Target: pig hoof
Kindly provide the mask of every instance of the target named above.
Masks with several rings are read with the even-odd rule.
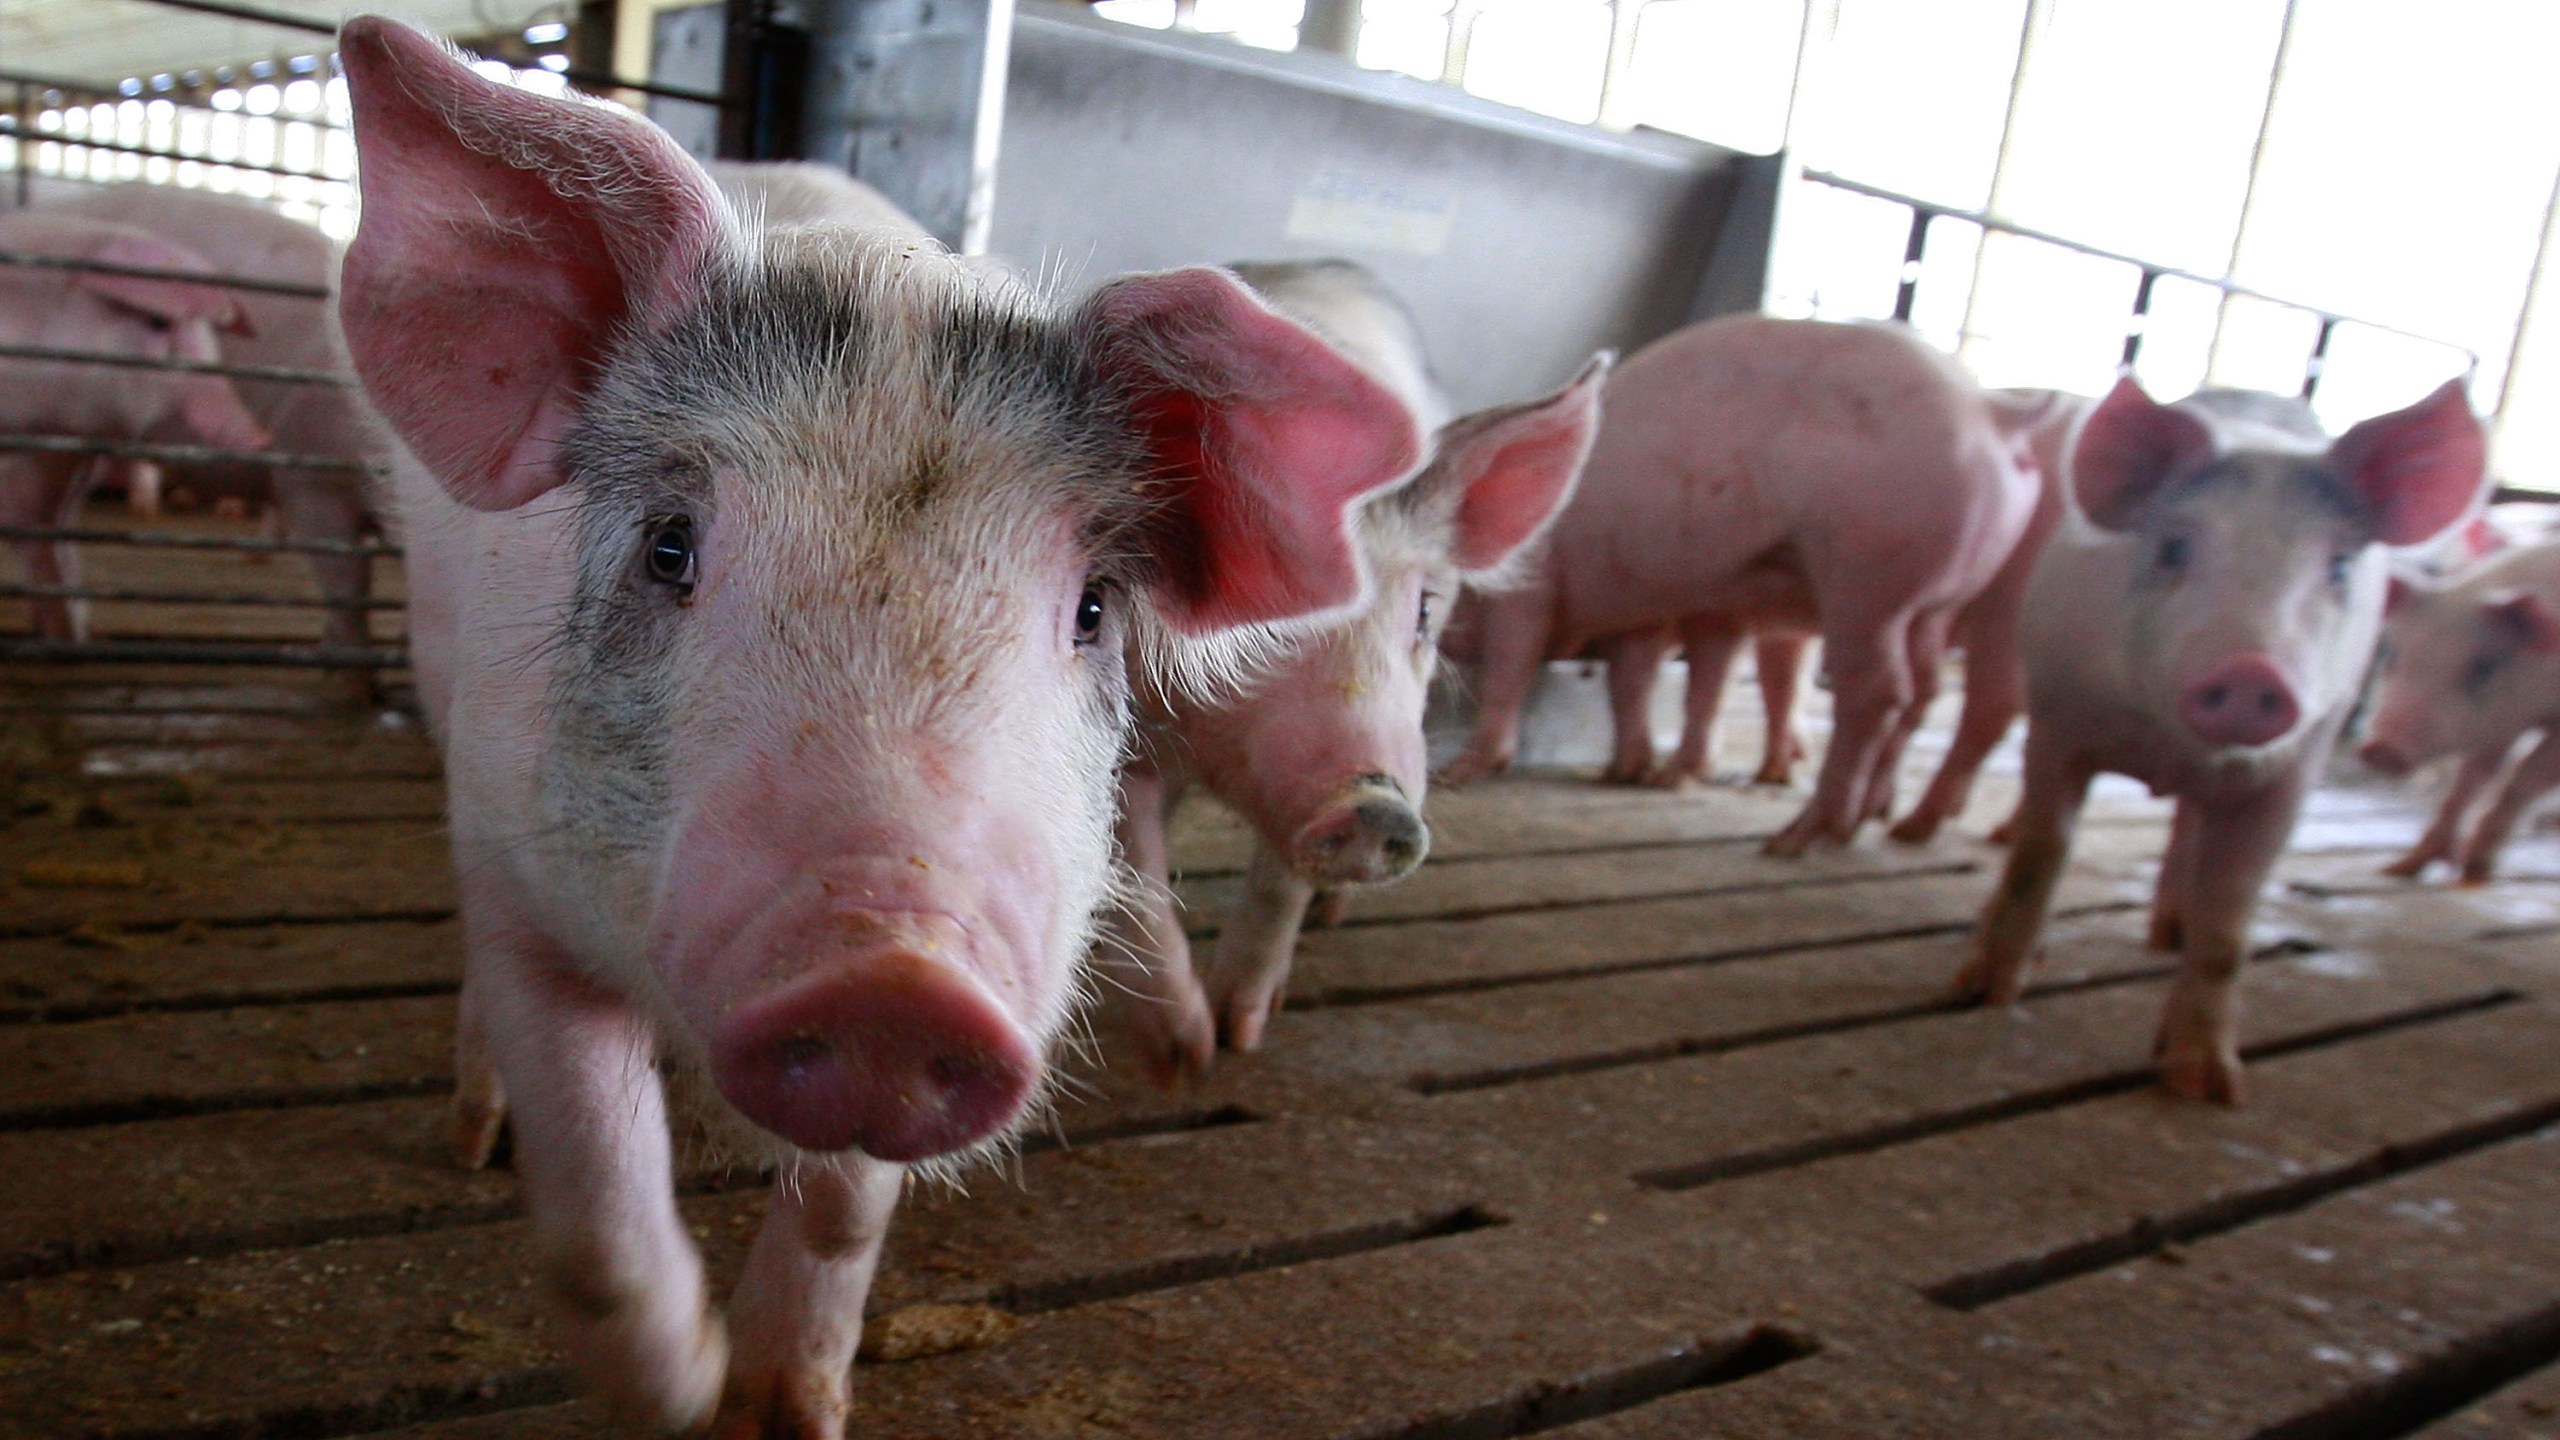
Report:
[[[1277,992],[1259,999],[1242,996],[1231,997],[1225,1011],[1227,1019],[1223,1037],[1226,1048],[1241,1053],[1251,1053],[1259,1049],[1268,1026],[1281,1007],[1283,996]]]
[[[711,1433],[714,1440],[841,1440],[850,1409],[846,1378],[839,1372],[823,1369],[778,1375],[732,1376]]]
[[[1648,784],[1652,777],[1653,769],[1650,759],[1632,762],[1623,760],[1613,761],[1602,772],[1601,778],[1604,783],[1630,785]]]
[[[503,1104],[479,1105],[456,1098],[449,1115],[448,1144],[452,1156],[463,1168],[476,1171],[487,1168],[495,1157],[505,1132],[505,1110]]]
[[[1442,786],[1456,788],[1481,778],[1502,772],[1508,768],[1511,758],[1509,754],[1483,753],[1469,749],[1436,773],[1434,780]]]
[[[1764,765],[1750,777],[1752,785],[1785,788],[1792,784],[1792,764]]]
[[[2186,1099],[2236,1107],[2245,1101],[2245,1085],[2241,1066],[2236,1057],[2222,1055],[2205,1048],[2173,1047],[2160,1058],[2161,1077],[2168,1090]]]
[[[1348,889],[1328,889],[1318,893],[1311,903],[1306,920],[1307,926],[1320,929],[1340,927],[1349,916],[1351,898]]]
[[[1713,783],[1713,776],[1705,767],[1680,764],[1670,764],[1656,768],[1642,780],[1651,788],[1675,791]]]
[[[2456,884],[2458,888],[2475,889],[2484,887],[2490,883],[2494,873],[2494,863],[2485,859],[2472,859],[2463,863]]]
[[[1940,817],[1934,813],[1924,809],[1916,810],[1888,830],[1888,837],[1896,842],[1911,845],[1927,844],[1933,838],[1941,823]]]
[[[2411,852],[2381,867],[2380,873],[2396,878],[2415,879],[2423,875],[2429,864],[2438,857],[2429,849],[2419,849]]]

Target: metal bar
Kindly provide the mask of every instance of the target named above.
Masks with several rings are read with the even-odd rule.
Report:
[[[1802,177],[1809,181],[1908,206],[1933,208],[1937,214],[2075,252],[2211,287],[2229,294],[2240,295],[2303,312],[2451,349],[2478,358],[2467,347],[2381,322],[2367,320],[2264,291],[2234,280],[2158,263],[1997,218],[1981,211],[1948,208],[1901,193],[1828,173],[1807,170]]]
[[[145,640],[59,641],[10,636],[0,638],[0,662],[39,664],[173,664],[265,666],[332,669],[393,669],[407,666],[406,649],[308,644],[265,644]]]
[[[380,599],[352,601],[252,593],[186,593],[78,586],[36,585],[0,582],[0,598],[85,600],[120,603],[174,604],[228,606],[259,606],[308,609],[386,611],[406,608],[403,601]]]
[[[2017,49],[1984,209],[1995,212],[2005,207],[2024,88],[2030,74],[2037,45],[2049,23],[2051,0],[2028,0],[2023,9]],[[1977,237],[1962,313],[1958,323],[1957,352],[1960,358],[1975,360],[1978,354],[1976,319],[1983,287],[1994,254],[1986,235]]]
[[[187,464],[233,464],[295,469],[362,471],[373,467],[365,460],[264,451],[244,451],[197,445],[154,442],[103,440],[81,437],[0,433],[0,452],[99,455]]]
[[[230,0],[147,0],[152,4],[168,8],[211,15],[334,37],[339,29],[336,22],[294,13],[235,3]]]
[[[1908,233],[1893,319],[1907,324],[1914,310],[1929,228],[1936,212],[1926,206],[1914,204]]]
[[[43,132],[22,132],[0,129],[0,134],[11,134],[23,145],[50,143],[179,162],[188,162],[307,179],[331,184],[354,185],[353,177],[331,176],[289,166],[187,154],[112,141]],[[323,128],[330,128],[320,122],[306,122],[287,117],[277,123],[311,123]]]
[[[367,557],[397,557],[401,552],[397,547],[373,542],[314,540],[277,540],[264,538],[182,534],[166,532],[0,525],[0,540],[58,540],[89,544],[119,544],[147,548],[162,548],[343,555]]]
[[[2223,269],[2225,276],[2236,274],[2260,199],[2260,187],[2273,120],[2292,56],[2299,0],[2287,0],[2279,24],[2277,46],[2271,62],[2268,83],[2250,155],[2240,207],[2225,254]],[[2209,382],[2218,369],[2228,331],[2232,291],[2225,289],[2216,308],[2213,335],[2208,348],[2206,376]]]
[[[2119,366],[2119,374],[2130,374],[2134,369],[2142,343],[2147,333],[2147,322],[2159,271],[2147,266],[2142,273],[2134,299]]]
[[[627,90],[658,97],[716,106],[725,103],[720,93],[686,87],[665,85],[650,81],[628,79],[609,73],[573,67],[558,73],[571,82],[594,92]]]
[[[2337,318],[2323,316],[2314,345],[2305,363],[2305,376],[2299,397],[2306,402],[2313,399],[2323,374],[2333,334],[2338,323]]]
[[[352,386],[356,383],[347,376],[331,372],[275,366],[220,364],[155,357],[104,354],[42,347],[0,344],[0,360],[23,360],[116,366],[224,376],[231,378],[277,382]]]
[[[257,280],[186,271],[124,265],[75,257],[0,251],[0,267],[5,265],[117,275],[156,280],[216,286],[232,290],[325,300],[332,294],[327,288],[291,282]]]

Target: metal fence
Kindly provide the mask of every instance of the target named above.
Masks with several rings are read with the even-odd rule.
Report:
[[[229,0],[112,0],[257,27],[274,38],[267,54],[206,56],[204,65],[82,77],[0,65],[0,211],[103,185],[147,184],[248,196],[344,239],[353,226],[355,155],[337,75],[333,21]],[[0,525],[0,547],[72,546],[159,558],[115,565],[118,581],[55,583],[30,569],[0,585],[0,601],[128,606],[116,631],[73,640],[0,632],[0,661],[65,664],[107,663],[265,665],[376,672],[405,664],[403,646],[373,640],[372,620],[402,605],[370,595],[372,567],[399,553],[368,529],[345,535],[248,533],[248,525],[182,526],[62,515],[55,524]],[[83,468],[74,484],[83,492],[138,464],[345,476],[369,468],[365,455],[238,450],[138,434],[0,433],[0,466],[76,456]],[[611,55],[611,38],[553,23],[460,38],[477,54],[507,65],[522,84],[540,75],[639,105],[655,99],[722,107],[721,93],[612,74],[591,57]],[[276,387],[353,385],[338,369],[148,358],[45,345],[0,345],[0,369],[44,376],[79,366],[209,375],[279,393]],[[105,273],[210,284],[291,303],[326,304],[328,288],[253,276],[161,271],[0,247],[0,270]],[[222,638],[186,632],[247,628],[203,623],[203,608],[331,612],[319,643],[298,635]],[[181,557],[296,557],[347,575],[348,561],[361,566],[358,583],[297,589],[287,573],[220,567],[216,581]]]

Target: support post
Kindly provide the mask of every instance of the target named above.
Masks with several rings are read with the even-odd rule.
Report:
[[[806,156],[845,168],[907,210],[944,243],[965,254],[984,253],[991,224],[997,152],[1014,8],[1012,0],[814,0],[806,7],[812,51],[802,115]]]

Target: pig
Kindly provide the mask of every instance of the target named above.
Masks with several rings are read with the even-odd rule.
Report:
[[[1433,459],[1409,481],[1362,504],[1356,534],[1374,584],[1369,602],[1264,661],[1245,689],[1208,696],[1151,695],[1142,716],[1142,746],[1122,775],[1121,845],[1144,889],[1119,911],[1105,954],[1140,1052],[1160,1084],[1205,1076],[1218,1043],[1243,1052],[1257,1049],[1282,997],[1302,919],[1320,890],[1338,907],[1343,887],[1383,885],[1409,874],[1426,855],[1424,706],[1438,657],[1437,636],[1462,584],[1498,584],[1508,560],[1537,537],[1569,495],[1595,430],[1604,356],[1550,397],[1446,420],[1450,408],[1430,379],[1418,335],[1402,305],[1367,271],[1345,261],[1236,265],[1235,270],[1269,302],[1319,333],[1399,396],[1436,432]],[[1247,820],[1255,837],[1243,897],[1224,925],[1205,988],[1193,969],[1170,880],[1164,824],[1172,806],[1193,782]]]
[[[326,300],[245,289],[237,294],[252,331],[225,346],[230,362],[319,372],[342,379],[337,385],[242,379],[235,382],[245,404],[271,434],[278,453],[382,464],[381,429],[354,383],[332,307]],[[228,276],[331,290],[338,283],[338,246],[319,231],[246,197],[138,183],[86,188],[42,200],[40,213],[74,215],[128,225],[189,246]],[[375,528],[363,472],[346,469],[278,466],[269,477],[284,535],[295,540],[349,542]],[[371,643],[364,603],[370,594],[371,562],[361,555],[315,552],[306,558],[328,603],[321,640],[336,647]],[[358,687],[371,692],[371,677],[363,676]]]
[[[2560,782],[2560,659],[2560,543],[2546,542],[2493,554],[2440,588],[2394,580],[2387,610],[2380,684],[2359,758],[2384,774],[2403,775],[2441,754],[2461,757],[2451,789],[2416,845],[2384,868],[2391,875],[2416,878],[2437,860],[2453,863],[2465,885],[2490,879],[2500,851],[2528,807]],[[2520,738],[2539,734],[2476,823],[2468,823],[2483,792],[2498,780]]]
[[[2064,447],[2093,400],[2053,392],[2000,392],[2011,404],[2020,406],[2040,480],[2039,498],[2027,526],[1991,583],[1962,608],[1954,625],[1952,642],[1965,653],[1963,693],[1959,718],[1947,752],[1920,800],[1887,833],[1904,844],[1926,844],[1946,821],[1964,811],[1984,761],[2023,711],[2025,700],[2021,614],[2034,566],[2068,508],[2062,481]]]
[[[1358,604],[1367,583],[1348,529],[1353,503],[1414,467],[1422,436],[1396,396],[1218,270],[1126,277],[1070,305],[961,265],[927,241],[846,226],[746,227],[666,134],[623,111],[496,84],[417,31],[365,16],[340,33],[361,162],[362,222],[345,261],[341,317],[358,376],[407,454],[394,469],[422,699],[443,752],[465,942],[466,1008],[504,1084],[541,1290],[577,1370],[630,1428],[838,1437],[865,1294],[904,1174],[944,1172],[1002,1143],[1036,1108],[1115,874],[1112,829],[1133,684],[1215,684],[1235,669],[1245,633]],[[675,1206],[665,1062],[713,1146],[783,1173],[723,1323]]]
[[[0,345],[91,353],[112,359],[217,364],[223,359],[219,333],[246,335],[251,328],[238,295],[219,284],[85,270],[0,266]],[[55,361],[0,360],[0,433],[135,441],[166,421],[207,445],[255,451],[269,439],[231,384],[219,376],[186,370]],[[133,268],[205,275],[216,273],[201,255],[133,228],[74,216],[13,212],[0,215],[0,252],[49,256]],[[98,456],[0,450],[0,524],[58,528],[73,525],[94,479]],[[68,541],[25,541],[21,547],[31,585],[48,588],[77,587],[77,560]],[[86,638],[85,604],[41,594],[31,601],[36,634],[51,640]]]
[[[1486,604],[1481,710],[1466,748],[1443,774],[1458,782],[1504,768],[1515,751],[1519,711],[1542,660],[1572,655],[1596,640],[1673,625],[1704,675],[1743,629],[1772,625],[1819,632],[1834,685],[1835,729],[1811,799],[1767,845],[1772,854],[1796,855],[1815,843],[1845,843],[1872,810],[1884,759],[1907,710],[1926,707],[1956,609],[1991,580],[2033,512],[2037,480],[2025,440],[1955,363],[1900,327],[1733,316],[1688,326],[1628,359],[1609,380],[1604,423],[1575,502],[1558,521],[1528,582]]]
[[[2379,635],[2387,580],[2386,546],[2418,545],[2461,521],[2482,487],[2486,441],[2458,380],[2406,409],[2362,422],[2332,442],[2297,404],[2216,391],[2163,407],[2126,378],[2086,415],[2071,446],[2065,481],[2074,513],[2047,544],[2028,583],[2023,630],[2028,716],[2022,797],[2006,870],[1984,911],[1973,956],[1956,981],[1959,997],[2007,1004],[2021,993],[2091,779],[2102,770],[2128,774],[2178,801],[2153,905],[2150,944],[2181,956],[2154,1046],[2163,1079],[2176,1094],[2235,1105],[2244,1098],[2235,985],[2258,895],[2355,699]]]

